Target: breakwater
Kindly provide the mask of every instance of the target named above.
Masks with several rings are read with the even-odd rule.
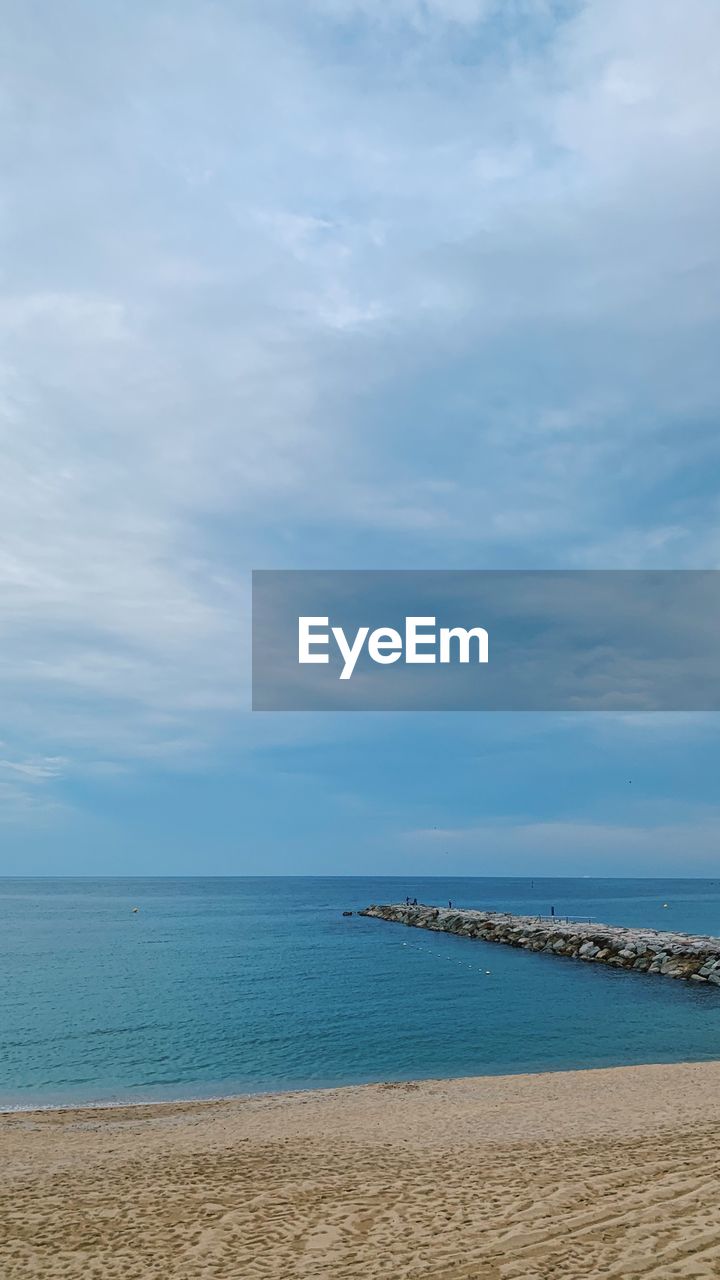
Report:
[[[389,904],[370,906],[357,914],[382,920],[511,946],[639,972],[720,985],[720,938],[638,928],[630,928],[590,922],[563,921],[555,917],[535,917],[477,910],[462,910],[421,905]]]

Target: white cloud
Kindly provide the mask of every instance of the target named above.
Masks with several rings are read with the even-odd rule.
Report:
[[[30,783],[36,782],[41,783],[61,776],[66,762],[62,757],[48,757],[37,760],[14,760],[0,759],[0,776],[4,775],[19,778]]]
[[[447,23],[470,27],[485,20],[497,9],[499,0],[313,0],[314,6],[323,14],[338,19],[361,16],[370,22],[383,26],[393,22],[407,23],[421,31],[434,23]]]
[[[482,859],[482,868],[502,869],[504,875],[525,874],[534,866],[543,867],[543,875],[581,875],[624,876],[631,865],[635,874],[657,876],[678,874],[678,853],[682,852],[684,874],[691,876],[716,873],[720,812],[704,808],[688,820],[631,824],[588,821],[493,821],[472,827],[410,831],[402,839],[417,849],[420,861],[428,854],[450,874],[463,874],[463,863],[468,874],[478,874],[478,859]]]
[[[6,723],[37,753],[60,754],[68,741],[137,756],[205,743],[243,702],[247,672],[247,571],[252,565],[323,563],[329,551],[345,564],[393,563],[686,564],[717,561],[716,511],[702,496],[702,479],[715,463],[708,433],[689,443],[685,426],[717,415],[718,139],[720,116],[714,60],[720,17],[714,0],[592,1],[568,10],[542,2],[502,6],[482,0],[325,0],[311,11],[289,4],[92,11],[80,2],[29,27],[23,5],[10,6],[3,89],[18,130],[5,155],[15,179],[5,208],[6,298],[0,308],[5,353],[0,501],[0,611]],[[697,502],[653,496],[688,462],[696,470]],[[356,41],[346,37],[349,18],[363,19]]]

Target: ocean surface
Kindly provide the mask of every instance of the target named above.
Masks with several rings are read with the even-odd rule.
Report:
[[[344,911],[416,895],[421,902],[528,912],[588,914],[605,923],[659,927],[720,935],[720,881],[585,879],[186,878],[178,879],[0,879],[0,1106],[5,1108],[117,1100],[160,1100],[389,1080],[720,1058],[720,988],[670,981],[340,914]]]

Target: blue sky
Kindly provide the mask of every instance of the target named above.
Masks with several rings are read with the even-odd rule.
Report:
[[[699,716],[251,715],[249,705],[249,571],[253,568],[718,567],[718,154],[720,110],[715,61],[720,21],[716,0],[502,0],[347,0],[105,3],[10,0],[1,55],[3,118],[2,466],[0,470],[0,870],[9,873],[329,872],[715,874],[717,866],[716,720]]]

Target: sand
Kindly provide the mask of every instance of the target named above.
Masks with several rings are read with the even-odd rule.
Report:
[[[720,1062],[363,1087],[199,1103],[0,1115],[0,1275],[3,1280],[28,1280],[35,1277],[134,1280],[361,1280],[561,1280],[720,1277]]]

